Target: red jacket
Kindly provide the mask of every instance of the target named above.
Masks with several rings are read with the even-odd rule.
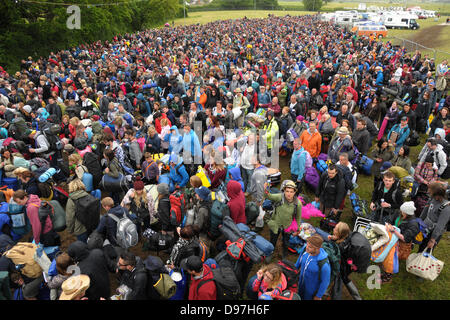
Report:
[[[203,277],[200,279],[195,279],[191,275],[191,284],[189,289],[189,293],[188,300],[217,300],[217,290],[214,281],[209,281],[205,283],[197,290],[199,283],[203,281],[213,279],[213,275],[211,270],[209,266],[203,263]]]
[[[227,194],[230,198],[227,204],[230,210],[230,215],[232,219],[236,224],[241,223],[246,224],[245,205],[245,196],[242,190],[241,184],[234,180],[230,180],[227,185]]]
[[[163,119],[161,118],[166,118],[168,121],[168,125],[171,126],[172,126],[171,121],[168,119],[166,114],[165,113],[161,113],[161,117],[155,120],[155,128],[158,134],[161,134],[161,131],[162,129],[160,121]]]

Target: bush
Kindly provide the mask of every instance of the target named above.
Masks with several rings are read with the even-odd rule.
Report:
[[[321,8],[323,4],[322,0],[303,0],[303,2],[305,10],[310,11],[319,11]]]

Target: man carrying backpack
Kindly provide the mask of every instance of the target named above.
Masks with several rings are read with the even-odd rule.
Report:
[[[211,198],[211,193],[209,189],[203,186],[199,188],[195,188],[196,199],[197,199],[196,203],[194,206],[194,212],[195,212],[193,225],[198,227],[200,231],[199,236],[201,240],[207,240],[207,235],[210,217],[211,205],[212,207]]]
[[[398,210],[403,202],[403,196],[400,187],[399,183],[396,179],[394,174],[390,171],[386,171],[383,175],[383,180],[379,182],[377,186],[374,190],[372,196],[372,200],[370,204],[370,208],[373,212],[372,221],[384,223],[388,216],[394,214],[395,210]]]
[[[217,300],[217,290],[215,282],[213,280],[213,274],[209,266],[202,263],[201,258],[197,256],[191,256],[181,261],[181,268],[187,272],[191,277],[191,282],[189,287],[189,291],[188,300]]]
[[[101,217],[96,232],[102,235],[104,239],[109,241],[114,247],[120,247],[120,243],[116,237],[117,231],[117,223],[112,216],[116,217],[117,219],[121,219],[124,215],[128,216],[128,211],[124,208],[119,205],[114,206],[114,201],[111,197],[106,197],[102,199],[101,204],[103,208],[107,213]]]
[[[318,188],[317,188],[315,201],[318,202],[320,201],[320,209],[327,217],[331,214],[336,215],[340,207],[345,196],[347,191],[345,186],[345,182],[343,178],[339,173],[339,170],[337,166],[333,164],[331,164],[326,172],[323,172],[320,178]]]
[[[354,170],[353,165],[349,162],[348,155],[347,153],[341,153],[339,156],[339,160],[336,164],[337,169],[338,167],[339,173],[344,180],[345,184],[346,194],[339,208],[341,210],[343,210],[345,205],[345,199],[347,194],[348,196],[353,189],[354,184],[356,184],[357,176],[356,170]]]
[[[299,271],[299,279],[298,292],[302,300],[321,300],[330,283],[331,270],[327,252],[322,248],[323,240],[321,236],[314,234],[306,240],[306,245],[303,249],[303,254],[301,251],[295,266]]]
[[[446,198],[446,190],[443,184],[437,182],[433,182],[428,187],[428,192],[431,198],[430,202],[426,205],[421,214],[420,217],[425,223],[429,231],[427,238],[422,241],[418,252],[421,252],[426,249],[433,249],[438,243],[442,237],[443,233],[447,231],[450,219],[450,202]]]
[[[125,251],[120,254],[119,259],[117,265],[117,272],[119,275],[119,287],[126,287],[131,291],[126,295],[126,300],[147,300],[147,275],[145,267],[143,263],[139,257],[137,257],[132,253],[128,251]]]

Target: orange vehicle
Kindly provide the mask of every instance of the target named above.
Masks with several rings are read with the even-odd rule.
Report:
[[[357,34],[357,36],[374,36],[377,38],[383,38],[387,36],[387,30],[385,26],[381,25],[358,25],[353,27],[351,31]]]

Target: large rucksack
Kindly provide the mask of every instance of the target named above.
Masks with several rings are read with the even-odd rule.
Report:
[[[339,275],[340,271],[340,262],[341,256],[339,248],[336,243],[335,243],[331,241],[329,242],[323,242],[322,247],[327,253],[328,255],[327,259],[324,259],[320,261],[318,261],[320,269],[326,262],[325,260],[329,261],[331,271],[330,278],[330,283]],[[320,276],[320,271],[319,274]]]
[[[186,201],[184,197],[184,193],[180,190],[176,190],[169,196],[170,206],[170,221],[173,226],[178,226],[181,224],[186,213]]]
[[[213,278],[211,279],[200,281],[197,287],[197,292],[202,285],[208,282],[212,281],[216,284],[217,300],[238,300],[241,294],[241,288],[236,276],[231,268],[227,267],[222,267],[214,269],[210,269],[213,274]]]
[[[149,300],[162,299],[168,299],[173,296],[176,292],[176,285],[170,277],[167,271],[161,258],[154,256],[149,255],[144,262],[145,268],[147,275],[147,297]]]
[[[96,229],[99,223],[101,206],[100,200],[90,194],[83,197],[73,201],[75,205],[75,217],[87,230],[89,234]]]
[[[220,226],[223,222],[223,218],[227,216],[229,217],[230,215],[230,211],[228,205],[218,200],[214,200],[212,203],[210,210],[210,218],[208,231],[208,235],[211,239],[215,239],[219,237],[221,233],[219,229],[219,224]]]
[[[92,174],[93,178],[93,185],[94,189],[97,189],[100,182],[103,176],[103,172],[102,167],[96,154],[92,152],[88,152],[84,154],[83,161],[83,165],[87,168],[89,173]]]
[[[336,165],[337,168],[341,176],[344,178],[346,190],[353,190],[354,186],[352,181],[353,177],[352,173],[349,168],[343,165]]]
[[[108,217],[112,218],[117,223],[116,240],[120,247],[127,249],[127,248],[135,246],[138,242],[138,234],[136,225],[132,221],[124,212],[123,218],[119,218],[111,213]]]
[[[258,218],[259,214],[259,209],[258,205],[254,202],[247,202],[245,208],[246,219],[246,224],[249,225],[253,223]]]
[[[41,222],[42,228],[42,232],[43,232],[45,224],[47,217],[51,218],[53,228],[52,230],[56,232],[61,232],[65,230],[66,226],[66,218],[65,211],[57,200],[53,200],[51,201],[42,201],[38,211],[39,218]]]
[[[179,265],[182,260],[191,256],[197,256],[201,258],[202,262],[206,261],[208,255],[208,251],[206,246],[201,240],[195,239],[194,238],[188,245],[183,247],[178,254],[176,261],[174,261],[174,265]]]
[[[47,140],[49,144],[49,150],[52,151],[59,151],[63,149],[63,145],[58,135],[59,135],[61,128],[61,126],[57,124],[47,123],[42,129],[42,133]]]
[[[372,253],[371,246],[369,242],[364,235],[358,232],[352,232],[349,236],[344,242],[342,248],[341,256],[344,261],[349,261],[351,258],[353,266],[356,266],[356,272],[361,273],[366,273],[367,269],[370,264],[371,254]]]
[[[299,272],[300,271],[296,268],[294,263],[288,260],[284,259],[285,260],[279,260],[277,264],[281,267],[282,271],[285,276],[287,283],[286,291],[287,290],[289,290],[293,292],[298,292]]]

